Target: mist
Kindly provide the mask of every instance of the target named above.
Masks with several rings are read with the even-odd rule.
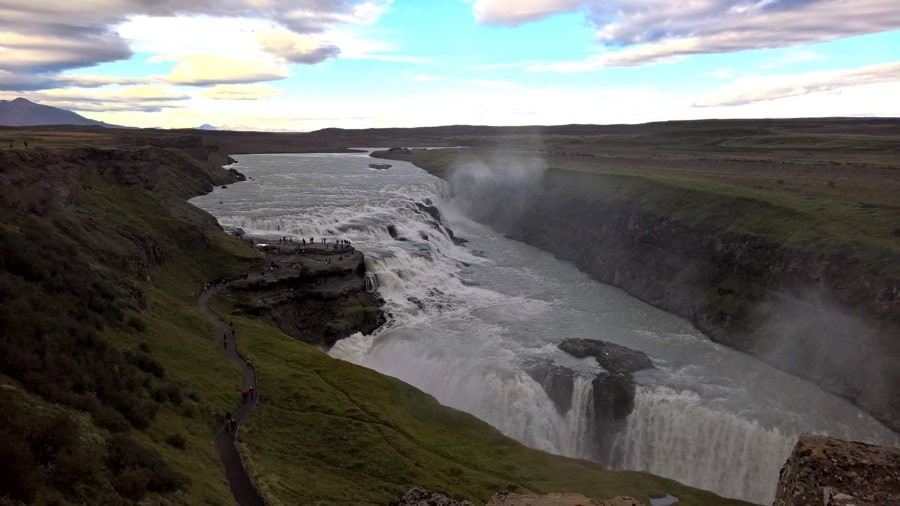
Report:
[[[459,162],[451,167],[448,179],[454,205],[468,216],[478,221],[488,220],[493,225],[501,227],[512,227],[522,216],[541,188],[547,168],[545,160],[537,156],[525,156],[497,151],[487,156],[486,160],[474,158]]]

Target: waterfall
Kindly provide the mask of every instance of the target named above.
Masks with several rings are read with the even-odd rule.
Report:
[[[717,492],[723,496],[740,498],[768,505],[774,500],[775,488],[772,481],[779,476],[780,469],[792,450],[796,437],[783,434],[776,428],[767,428],[754,421],[743,419],[733,414],[715,411],[703,405],[695,393],[660,387],[650,388],[638,387],[635,402],[635,409],[628,418],[624,430],[617,435],[612,452],[607,461],[615,468],[641,470],[670,477],[682,482]]]
[[[817,432],[879,444],[898,445],[897,436],[857,409],[808,383],[778,372],[755,359],[710,342],[681,319],[644,304],[611,287],[597,283],[572,267],[539,250],[507,239],[459,214],[446,200],[444,183],[401,161],[386,170],[369,170],[367,157],[352,154],[239,155],[240,170],[254,179],[191,200],[217,217],[223,226],[244,229],[249,236],[346,239],[365,254],[367,288],[383,297],[390,322],[372,336],[354,335],[340,341],[330,351],[330,355],[392,375],[429,393],[445,404],[471,413],[526,445],[571,457],[594,458],[613,468],[644,470],[728,496],[761,503],[771,502],[780,468],[800,432]],[[593,359],[576,359],[559,350],[556,344],[568,337],[603,339],[649,353],[658,368],[637,376],[635,408],[615,434],[595,434],[591,379],[601,369]],[[572,370],[570,398],[563,409],[526,370],[536,360]],[[597,453],[599,437],[603,437],[602,454]],[[471,242],[464,245],[449,231]]]
[[[562,427],[572,432],[571,437],[560,437],[568,444],[563,444],[559,449],[559,453],[569,456],[581,458],[588,458],[592,444],[590,440],[591,430],[590,424],[593,417],[592,386],[592,378],[586,375],[579,374],[574,377],[570,410],[565,415],[565,423]]]

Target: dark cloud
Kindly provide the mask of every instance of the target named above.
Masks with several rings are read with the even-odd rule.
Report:
[[[0,53],[5,55],[0,62],[0,85],[5,89],[38,89],[52,82],[51,74],[129,58],[133,55],[127,41],[110,28],[134,16],[205,15],[215,17],[252,17],[270,20],[298,34],[319,33],[340,23],[364,22],[378,15],[388,0],[273,0],[266,2],[250,0],[78,0],[45,2],[41,0],[1,0],[0,5]],[[334,45],[320,45],[307,51],[288,52],[287,60],[298,63],[316,63],[337,56],[341,50]]]
[[[0,35],[0,49],[6,49],[9,55],[0,61],[0,70],[13,71],[28,71],[36,73],[56,72],[129,58],[133,54],[126,42],[116,34],[102,31],[77,27],[61,27],[55,25],[37,33],[12,34],[8,32]]]
[[[337,57],[340,53],[340,48],[334,45],[324,45],[309,51],[303,52],[299,52],[285,56],[287,60],[293,63],[310,64],[319,63],[328,59]]]
[[[298,34],[285,30],[277,30],[271,32],[258,34],[257,39],[263,50],[280,57],[291,63],[312,64],[319,63],[330,58],[337,57],[340,53],[340,47],[330,44],[324,44],[313,37]]]

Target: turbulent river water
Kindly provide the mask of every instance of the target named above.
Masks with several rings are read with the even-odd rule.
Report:
[[[644,470],[727,496],[764,504],[772,501],[780,469],[800,433],[811,432],[890,446],[900,446],[898,436],[855,407],[807,382],[778,371],[756,359],[712,342],[683,319],[656,309],[611,286],[600,283],[549,254],[501,236],[490,229],[467,219],[448,193],[446,183],[409,164],[395,161],[385,171],[368,167],[374,161],[365,154],[238,155],[236,168],[251,179],[191,200],[215,216],[224,227],[241,228],[253,236],[346,239],[364,253],[391,321],[373,335],[355,335],[338,342],[329,354],[396,377],[433,395],[442,403],[472,413],[529,446],[572,457],[592,457],[613,468]],[[593,359],[575,359],[556,347],[565,338],[603,339],[648,353],[656,368],[635,373],[637,388],[634,410],[604,455],[594,455],[588,445],[591,375],[601,369]],[[578,370],[570,411],[562,415],[541,387],[523,368],[538,358]],[[438,207],[444,222],[437,223],[428,206]],[[469,242],[456,245],[447,229]]]

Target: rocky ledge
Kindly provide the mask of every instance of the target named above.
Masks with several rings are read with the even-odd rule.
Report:
[[[256,245],[263,256],[263,263],[245,277],[230,284],[229,293],[234,303],[234,312],[260,319],[277,327],[288,335],[317,346],[329,348],[338,340],[356,332],[371,333],[385,322],[385,318],[381,310],[381,302],[377,295],[367,290],[366,271],[363,254],[348,245],[299,243],[291,240],[281,240]]]
[[[557,346],[563,351],[579,358],[594,357],[603,368],[613,372],[631,373],[636,371],[653,367],[651,360],[646,353],[613,343],[597,340],[572,338],[563,341]]]
[[[531,494],[520,494],[509,492],[502,492],[493,495],[485,506],[626,506],[644,506],[644,503],[632,497],[621,496],[610,499],[592,499],[580,493],[551,493],[543,495]],[[418,487],[414,487],[403,494],[400,500],[391,502],[390,506],[474,506],[472,502],[465,500],[455,500],[443,494],[426,490]]]
[[[811,506],[815,505],[830,506],[846,505],[867,506],[871,505],[888,506],[900,506],[900,449],[876,446],[858,442],[849,442],[829,437],[804,434],[798,440],[791,455],[781,470],[774,506]]]

